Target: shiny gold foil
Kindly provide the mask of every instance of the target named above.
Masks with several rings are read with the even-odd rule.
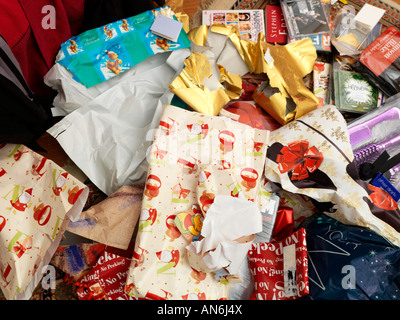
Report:
[[[227,90],[222,87],[217,90],[210,91],[203,83],[204,79],[211,77],[211,67],[205,55],[200,53],[193,52],[185,61],[185,67],[181,73],[171,84],[169,89],[195,110],[198,112],[210,115],[217,115],[224,105],[232,99],[232,95],[235,96],[231,91]]]
[[[190,30],[190,26],[189,28],[190,22],[190,20],[188,15],[183,13],[177,12],[179,13],[175,13],[175,15],[178,20],[179,21],[183,23],[183,28],[186,33],[188,33]]]
[[[190,29],[190,20],[188,15],[184,12],[183,7],[183,0],[167,0],[164,6],[169,6],[174,13],[176,18],[181,22],[183,23],[183,29],[184,29],[186,33],[188,33]]]
[[[222,24],[215,24],[211,26],[203,25],[188,32],[189,39],[198,46],[205,46],[209,31],[225,35],[231,41],[246,64],[250,72],[258,74],[265,73],[269,79],[270,91],[266,90],[272,95],[266,96],[262,90],[255,91],[254,98],[276,121],[283,125],[317,108],[319,100],[304,84],[303,77],[312,72],[317,55],[316,50],[310,39],[305,39],[282,46],[266,43],[264,34],[259,34],[257,42],[241,39],[237,26],[226,26]],[[226,85],[225,96],[232,99],[240,94],[239,76],[230,74],[226,71],[225,66],[219,66],[221,73],[221,81]],[[219,104],[224,102],[226,98],[222,98],[214,92],[214,98],[218,97]],[[219,109],[220,105],[212,109],[207,105],[207,112]],[[204,90],[203,94],[208,95],[212,92]],[[200,109],[194,107],[189,103],[196,111]]]
[[[269,56],[265,62],[267,66],[266,73],[269,79],[269,83],[272,88],[276,88],[280,91],[274,94],[267,99],[263,99],[259,91],[255,93],[254,98],[256,102],[275,118],[279,123],[283,125],[317,108],[319,100],[304,84],[303,77],[312,72],[314,63],[317,56],[315,48],[310,39],[306,39],[297,41],[284,46],[274,45],[265,43],[266,51]],[[294,108],[288,108],[291,99],[295,104]],[[279,98],[274,95],[280,95]],[[266,104],[261,102],[269,102]]]
[[[189,31],[188,36],[189,40],[195,44],[201,46],[205,46],[206,41],[208,34],[209,26],[205,25],[201,25],[200,27],[194,28]]]
[[[223,66],[219,66],[219,70],[221,74],[220,83],[224,83],[226,90],[227,94],[233,99],[236,99],[241,95],[242,91],[242,78],[240,75],[236,75],[228,72]]]

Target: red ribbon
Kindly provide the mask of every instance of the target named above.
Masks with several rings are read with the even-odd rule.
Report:
[[[174,218],[175,220],[176,215],[171,215],[167,217],[165,223],[166,221],[166,227],[179,237],[181,233],[174,223]],[[172,223],[169,222],[171,219]]]
[[[0,224],[0,233],[5,226],[6,224],[6,218],[2,216],[0,216],[0,219],[2,219]]]
[[[312,173],[318,169],[321,164],[323,160],[323,156],[321,152],[319,152],[315,146],[308,148],[309,142],[304,140],[293,142],[283,147],[280,151],[282,154],[277,155],[278,168],[281,173],[285,173],[292,170],[292,175],[291,180],[301,180],[305,179],[309,177],[309,173]]]
[[[389,193],[382,189],[369,184],[368,186],[369,190],[374,191],[369,196],[370,199],[373,204],[379,208],[386,210],[395,210],[399,207],[398,206],[394,199],[391,197]]]
[[[179,193],[178,198],[181,199],[181,198],[186,199],[190,192],[190,189],[186,189],[182,188],[181,184],[179,183],[178,182],[179,189]]]
[[[179,163],[183,165],[191,168],[192,170],[195,166],[195,163],[192,163],[184,159],[180,158],[177,161],[177,163]]]
[[[157,159],[163,159],[164,157],[167,153],[168,152],[164,150],[160,150],[157,146],[155,146],[156,150],[154,153]]]

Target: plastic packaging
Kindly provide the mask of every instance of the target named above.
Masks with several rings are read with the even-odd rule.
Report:
[[[400,107],[398,104],[400,100],[400,95],[397,95],[380,107],[364,115],[349,123],[348,124],[348,130],[350,138],[350,141],[353,151],[357,151],[359,149],[371,144],[382,143],[389,140],[398,134],[398,130],[400,123]],[[392,155],[391,149],[386,149]]]
[[[369,36],[378,23],[375,19],[380,15],[383,15],[382,9],[371,6],[367,4],[362,7],[368,8],[373,7],[372,10],[378,10],[377,12],[373,12],[373,18],[370,25],[366,25],[360,22],[360,11],[356,14],[355,6],[346,5],[340,10],[333,21],[333,26],[331,30],[331,41],[340,54],[340,55],[359,56],[369,43],[371,39]],[[361,18],[365,19],[364,13]]]
[[[368,80],[372,84],[384,93],[388,97],[392,96],[400,92],[400,31],[394,27],[389,27],[372,43],[361,53],[359,62],[354,65],[357,71],[362,73]]]
[[[400,109],[399,105],[400,93],[388,101],[381,107],[363,116],[348,124],[348,130],[353,151],[355,164],[360,174],[360,178],[366,181],[371,180],[371,184],[381,188],[389,193],[396,202],[400,194],[399,183],[400,155],[400,136],[398,130],[400,123]]]
[[[330,31],[329,22],[329,18],[326,14],[321,0],[282,0],[281,3],[282,10],[284,15],[288,31],[289,37],[294,38],[302,36],[326,33]]]

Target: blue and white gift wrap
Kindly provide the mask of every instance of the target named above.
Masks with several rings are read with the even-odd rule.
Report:
[[[84,85],[88,88],[105,81],[125,71],[153,55],[166,52],[190,47],[190,41],[183,27],[176,43],[162,38],[149,31],[157,14],[167,14],[176,20],[175,16],[168,6],[164,7],[147,11],[135,16],[119,20],[95,29],[89,30],[71,38],[62,44],[56,59],[56,62],[64,66],[73,73],[73,78]]]

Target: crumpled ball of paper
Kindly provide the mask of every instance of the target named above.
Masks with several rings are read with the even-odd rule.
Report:
[[[238,274],[241,265],[254,239],[255,234],[262,231],[262,223],[261,214],[257,207],[253,202],[237,197],[217,195],[208,210],[201,230],[201,240],[191,242],[187,247],[188,259],[193,268],[206,272],[214,272],[224,268],[232,275]]]

